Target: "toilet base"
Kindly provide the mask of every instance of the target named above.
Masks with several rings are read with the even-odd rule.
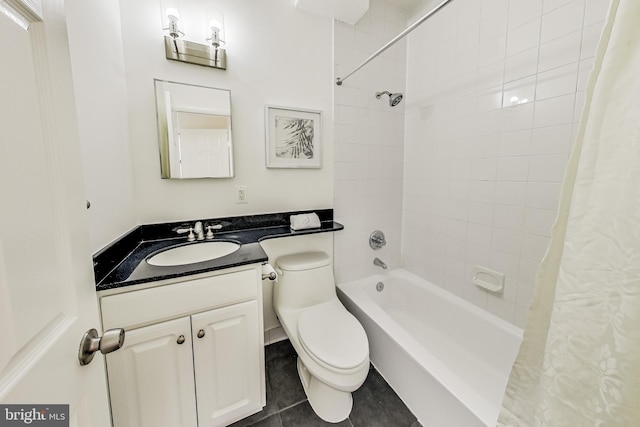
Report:
[[[348,417],[351,411],[353,402],[351,393],[338,390],[328,386],[313,376],[311,374],[304,365],[299,357],[297,363],[297,368],[299,376],[311,407],[318,416],[326,422],[335,423],[342,421]]]

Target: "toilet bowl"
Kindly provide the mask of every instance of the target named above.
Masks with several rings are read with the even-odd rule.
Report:
[[[274,307],[283,328],[298,355],[298,372],[310,405],[319,417],[328,422],[338,422],[347,418],[352,408],[352,392],[358,389],[366,379],[369,368],[369,349],[367,336],[363,328],[354,316],[346,310],[337,297],[333,275],[331,260],[325,252],[306,252],[279,257],[276,263],[280,276],[274,287]]]

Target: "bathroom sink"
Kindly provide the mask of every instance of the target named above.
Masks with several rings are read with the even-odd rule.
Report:
[[[145,261],[152,266],[174,266],[190,264],[213,260],[230,254],[236,251],[240,248],[239,244],[233,242],[221,241],[209,241],[211,242],[194,243],[168,249],[158,253],[152,256]]]

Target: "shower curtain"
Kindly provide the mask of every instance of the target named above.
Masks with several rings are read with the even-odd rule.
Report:
[[[588,85],[585,105],[575,144],[566,171],[557,219],[553,229],[551,243],[536,277],[536,289],[525,329],[523,343],[511,373],[498,422],[499,426],[640,426],[640,0],[612,0]]]

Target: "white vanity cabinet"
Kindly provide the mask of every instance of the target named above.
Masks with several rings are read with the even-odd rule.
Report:
[[[190,427],[224,426],[261,410],[265,403],[264,341],[263,337],[261,275],[260,264],[187,281],[165,284],[101,297],[100,301],[104,330],[118,324],[126,330],[125,344],[119,351],[108,354],[106,359],[113,423],[115,427],[177,426]]]
[[[196,404],[194,396],[195,391],[190,328],[190,319],[187,317],[126,331],[125,344],[119,351],[107,356],[107,365],[112,415],[114,426],[196,426]],[[184,343],[178,344],[178,337],[184,337]]]
[[[261,401],[260,377],[264,375],[264,370],[261,366],[258,357],[259,352],[257,335],[263,335],[262,330],[256,330],[258,311],[256,300],[202,313],[192,316],[193,346],[193,357],[199,426],[226,425],[226,421],[234,421],[261,409],[263,405],[255,405]]]

